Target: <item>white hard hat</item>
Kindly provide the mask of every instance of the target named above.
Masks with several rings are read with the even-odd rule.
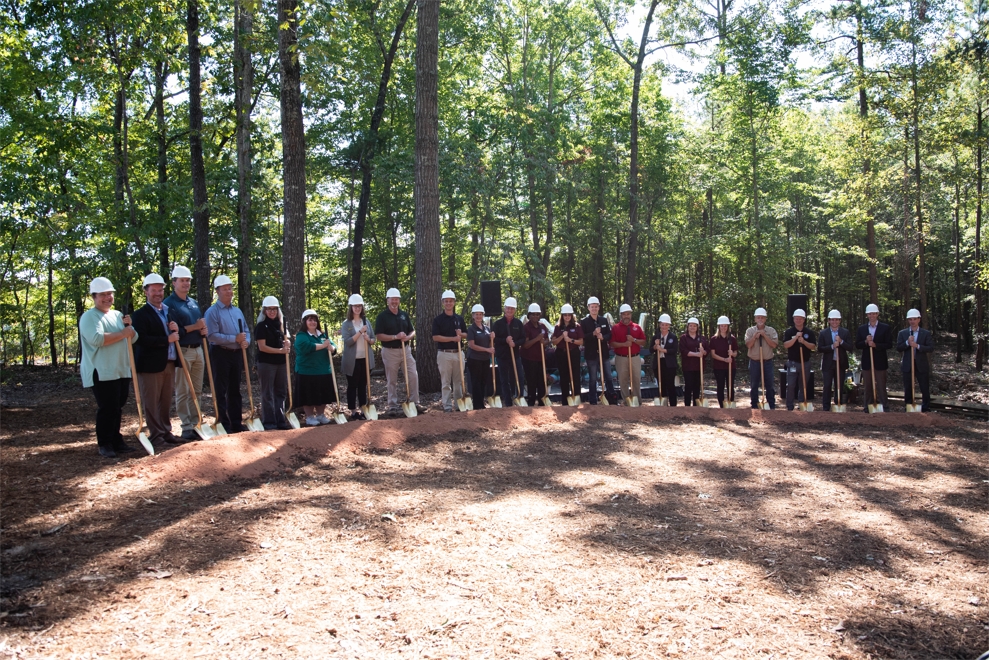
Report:
[[[311,309],[307,309],[302,313],[301,320],[305,320],[308,316],[316,316],[318,319],[318,314],[315,310]]]
[[[659,320],[660,323],[667,323],[671,324],[672,322],[671,317],[667,314],[665,313],[660,315]]]
[[[471,310],[471,314],[478,313],[478,312],[483,314],[485,311],[483,305],[479,304],[474,304]]]
[[[632,311],[632,307],[627,303],[620,306],[619,312],[622,313],[627,312],[631,313]]]
[[[695,324],[699,325],[699,320],[695,317],[691,317],[687,320],[688,325],[692,323]]]
[[[506,299],[504,303],[504,307],[506,307],[517,308],[518,304],[516,298],[512,297],[510,297]]]
[[[830,319],[839,319],[839,321],[842,317],[840,311],[837,310],[837,309],[833,309],[829,312],[828,317]]]
[[[907,319],[916,318],[921,318],[921,314],[918,309],[912,308],[907,312],[906,317]]]
[[[561,308],[561,314],[573,314],[574,312],[573,307],[569,304],[564,304]]]
[[[528,314],[536,313],[540,313],[541,315],[541,310],[540,306],[536,303],[532,303],[528,308]]]
[[[880,310],[876,304],[869,304],[866,308],[865,312],[866,314],[873,313],[879,313]]]
[[[806,318],[806,312],[802,309],[799,308],[795,310],[794,311],[792,315],[794,317],[801,317]]]
[[[727,316],[720,316],[717,321],[717,325],[730,325],[731,322]]]
[[[401,298],[401,294],[397,288],[389,288],[386,293],[386,298]]]
[[[364,305],[364,300],[360,294],[355,293],[350,296],[348,300],[348,305]]]
[[[754,315],[755,316],[768,316],[768,314],[765,308],[761,307],[760,307],[755,310]]]
[[[263,299],[262,303],[262,307],[280,307],[280,304],[278,300],[275,296],[268,296]]]
[[[232,285],[233,283],[229,277],[225,275],[220,275],[215,278],[214,283],[214,289],[218,288],[225,285]]]
[[[191,280],[192,275],[190,271],[187,267],[180,265],[176,265],[173,269],[171,275],[171,279],[184,278],[190,278]]]
[[[159,284],[164,285],[165,282],[161,276],[155,273],[150,273],[143,278],[142,287],[146,287],[151,284]]]
[[[600,302],[598,298],[594,296],[591,296],[587,301],[587,305],[596,304],[600,304]]]
[[[456,300],[456,296],[453,291],[448,289],[444,291],[441,295],[441,299],[452,299]],[[389,295],[390,297],[390,292]]]
[[[110,280],[104,277],[95,277],[90,284],[90,293],[93,294],[97,293],[114,292],[115,290]]]

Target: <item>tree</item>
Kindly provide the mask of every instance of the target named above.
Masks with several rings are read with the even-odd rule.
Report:
[[[196,289],[199,302],[203,309],[212,303],[212,287],[209,248],[210,214],[202,141],[203,115],[201,96],[201,50],[199,42],[199,7],[198,0],[187,0],[187,33],[189,56],[189,123],[190,163],[193,193],[193,216]]]

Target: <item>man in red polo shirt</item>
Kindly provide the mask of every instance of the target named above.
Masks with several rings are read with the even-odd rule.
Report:
[[[610,345],[615,350],[616,358],[616,369],[618,374],[621,393],[623,400],[630,396],[641,397],[640,388],[641,362],[640,351],[647,341],[643,328],[632,321],[632,307],[628,304],[623,304],[620,309],[620,322],[612,328]],[[631,360],[631,368],[628,361]]]

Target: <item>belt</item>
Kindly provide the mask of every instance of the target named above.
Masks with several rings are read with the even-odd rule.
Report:
[[[223,347],[224,346],[215,345],[211,345],[212,348],[232,352],[237,352],[239,349]]]
[[[439,353],[440,352],[457,352],[461,349],[457,348],[438,348]]]
[[[199,348],[202,346],[201,343],[187,344],[181,343],[180,341],[180,346],[184,348]]]

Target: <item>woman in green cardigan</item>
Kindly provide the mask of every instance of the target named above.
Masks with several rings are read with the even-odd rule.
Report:
[[[328,424],[332,421],[324,413],[327,404],[335,401],[329,361],[335,351],[335,347],[326,334],[322,332],[317,312],[308,308],[302,315],[302,325],[295,338],[297,387],[299,402],[304,408],[307,427]]]

